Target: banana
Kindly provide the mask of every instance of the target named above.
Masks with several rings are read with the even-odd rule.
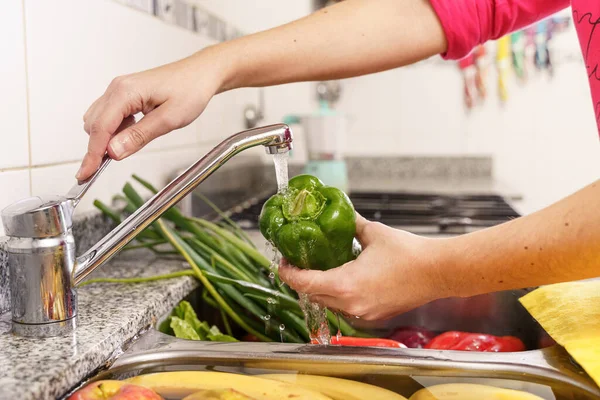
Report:
[[[259,376],[262,378],[291,383],[312,390],[317,390],[330,397],[334,400],[406,400],[406,398],[389,390],[372,385],[350,380],[314,375],[282,374],[268,374]]]
[[[226,389],[232,389],[257,400],[277,400],[281,399],[308,400],[334,400],[322,393],[287,383],[245,375],[231,373],[204,371],[179,371],[177,372],[168,372],[140,375],[126,380],[127,382],[150,388],[162,395],[185,397],[201,390]]]
[[[455,384],[444,384],[432,386],[420,390],[411,396],[409,400],[503,400],[543,400],[542,398],[526,392],[483,385],[457,383]]]
[[[252,398],[231,389],[217,390],[203,390],[195,393],[184,398],[183,400],[256,400]]]

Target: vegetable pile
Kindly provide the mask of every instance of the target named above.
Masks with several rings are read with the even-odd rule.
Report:
[[[302,311],[299,306],[297,294],[279,280],[276,269],[272,264],[254,245],[240,228],[207,199],[203,197],[204,201],[223,217],[223,223],[215,223],[203,219],[184,216],[177,208],[173,207],[136,237],[135,241],[124,249],[147,248],[159,254],[179,254],[186,260],[190,268],[170,274],[156,277],[127,279],[99,279],[87,281],[83,284],[101,281],[132,283],[190,275],[196,277],[203,286],[203,300],[220,311],[228,336],[232,336],[230,321],[261,341],[282,341],[296,343],[308,343],[310,339]],[[168,326],[163,325],[163,330],[190,338],[219,338],[223,340],[225,336],[197,320],[190,307],[181,304],[170,317]],[[117,224],[128,215],[136,211],[145,202],[132,184],[126,183],[121,194],[114,197],[124,204],[118,209],[114,209],[97,200],[94,205]],[[332,332],[340,331],[344,336],[366,336],[350,326],[347,322],[328,311],[327,318]],[[134,175],[133,179],[154,194],[158,190],[141,178]]]
[[[125,249],[147,248],[159,254],[178,254],[186,260],[190,268],[162,276],[126,279],[91,279],[82,284],[87,284],[101,281],[134,283],[185,276],[195,276],[202,285],[202,300],[220,312],[225,332],[200,320],[189,302],[181,301],[159,328],[163,332],[183,339],[228,342],[236,341],[241,337],[245,340],[310,343],[311,339],[296,293],[279,280],[276,266],[261,253],[241,229],[206,198],[198,195],[223,218],[220,223],[185,216],[175,207],[171,208],[158,220],[139,234]],[[263,235],[271,239],[290,261],[305,268],[333,268],[353,258],[352,245],[355,231],[353,207],[346,195],[337,189],[326,187],[316,178],[304,175],[291,179],[288,193],[274,195],[264,206],[260,224]],[[462,332],[446,332],[439,335],[422,328],[414,327],[398,328],[388,339],[378,339],[356,330],[343,319],[327,311],[327,318],[331,334],[338,332],[342,335],[332,335],[331,344],[343,346],[357,346],[498,352],[526,350],[524,344],[517,338]],[[126,216],[136,211],[144,202],[141,195],[128,182],[120,195],[115,196],[124,206],[114,210],[96,199],[94,205],[118,224]],[[151,184],[134,175],[133,179],[152,193],[158,192]],[[234,323],[247,334],[234,337],[232,327]]]
[[[478,352],[514,352],[525,351],[526,347],[522,341],[518,338],[513,336],[496,336],[488,334],[456,331],[450,331],[444,332],[438,335],[428,330],[418,327],[400,327],[393,332],[388,338],[401,342],[409,348],[419,348],[439,350],[473,351]]]

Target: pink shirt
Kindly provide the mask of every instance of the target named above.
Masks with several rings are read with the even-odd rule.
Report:
[[[589,79],[595,114],[600,134],[600,72],[599,68],[600,56],[600,0],[430,0],[433,7],[440,19],[448,41],[448,51],[443,56],[448,59],[459,59],[465,57],[476,46],[490,40],[497,39],[507,34],[531,24],[571,5],[573,12],[574,23],[577,30]]]

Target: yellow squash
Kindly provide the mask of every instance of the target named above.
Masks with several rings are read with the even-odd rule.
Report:
[[[277,381],[239,374],[203,371],[183,371],[179,372],[167,372],[141,375],[126,380],[127,382],[151,388],[162,395],[168,394],[183,397],[202,390],[231,389],[257,400],[276,400],[283,399],[306,400],[333,400],[329,397],[316,391],[299,386]]]
[[[433,386],[420,390],[411,396],[409,400],[543,400],[541,397],[522,391],[507,389],[484,385],[457,383],[455,384],[443,384]]]
[[[600,281],[588,281],[557,284],[539,288],[523,297],[520,300],[523,305],[557,343],[564,347],[569,353],[586,371],[595,382],[600,385]]]
[[[289,383],[313,390],[319,391],[335,400],[406,400],[406,398],[389,390],[372,385],[350,380],[313,375],[283,374],[269,374],[265,375],[260,375],[260,377]]]

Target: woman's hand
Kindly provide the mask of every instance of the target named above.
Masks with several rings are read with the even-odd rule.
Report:
[[[180,61],[150,70],[115,78],[102,96],[93,103],[84,116],[84,129],[90,136],[87,152],[77,175],[77,179],[85,179],[95,172],[106,152],[115,160],[120,160],[136,152],[154,139],[171,131],[188,125],[202,113],[212,96],[220,91],[224,76],[224,69],[220,68],[218,57],[211,56],[212,48],[207,49]],[[140,112],[145,116],[136,123],[133,116]]]
[[[312,300],[334,309],[369,320],[384,319],[411,309],[436,299],[450,297],[468,297],[496,291],[524,288],[575,280],[600,277],[600,213],[597,205],[600,197],[600,179],[568,197],[538,212],[489,228],[447,239],[432,239],[420,237],[365,220],[359,216],[357,220],[357,236],[365,248],[357,260],[326,272],[301,270],[285,265],[280,267],[280,277],[297,291],[309,294]]]
[[[444,240],[424,238],[377,223],[368,221],[359,215],[357,221],[357,236],[363,247],[363,251],[356,260],[334,269],[327,271],[302,270],[283,263],[279,269],[280,277],[296,291],[308,294],[310,299],[332,309],[368,320],[386,319],[434,300],[452,295],[452,291],[447,282],[447,277],[443,272],[443,259],[440,259]]]
[[[120,160],[136,152],[151,140],[190,123],[199,116],[212,96],[220,92],[241,87],[256,87],[303,81],[313,81],[346,78],[385,70],[415,62],[445,51],[447,44],[440,22],[428,0],[409,1],[381,0],[370,2],[359,0],[347,0],[322,10],[302,19],[280,27],[209,47],[186,59],[151,70],[118,78],[113,81],[103,96],[92,105],[84,117],[85,129],[90,136],[88,151],[77,175],[78,179],[86,179],[96,170],[106,152],[114,159]],[[146,116],[136,124],[131,116],[140,111]]]

